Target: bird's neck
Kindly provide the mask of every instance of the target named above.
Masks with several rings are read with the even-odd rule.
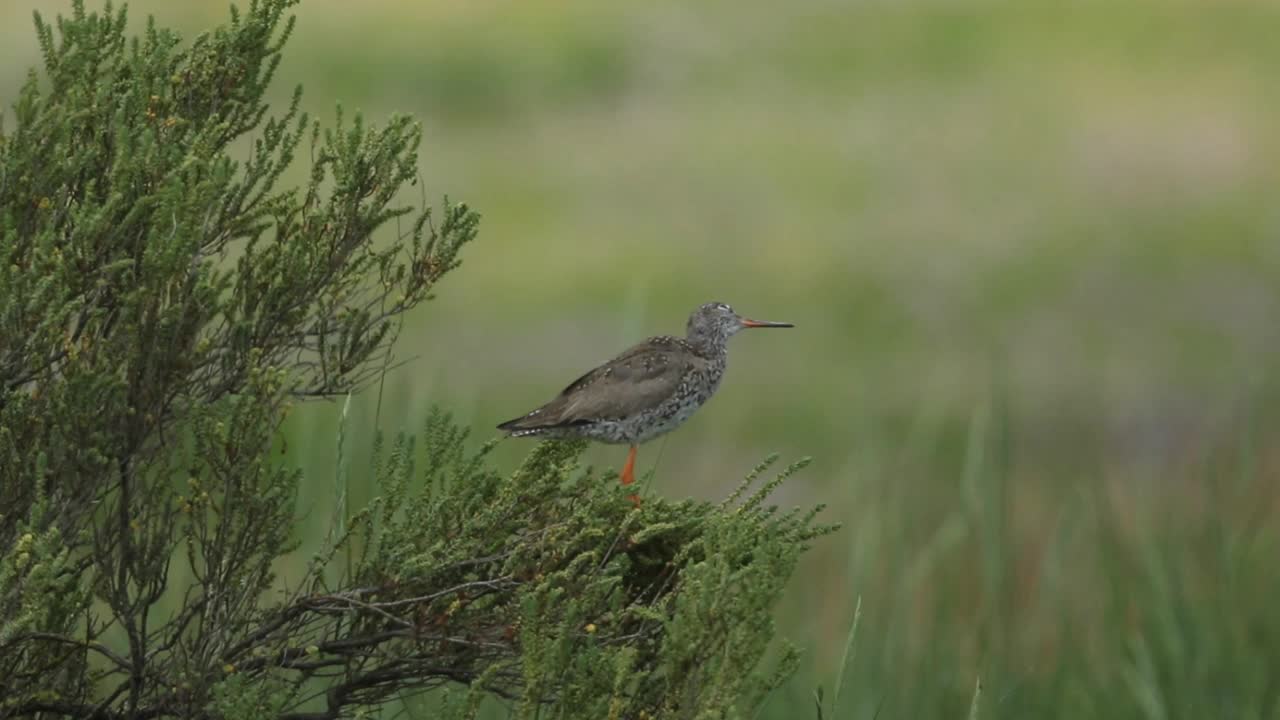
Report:
[[[702,335],[690,335],[686,341],[693,351],[703,358],[711,360],[717,359],[721,359],[725,356],[727,347],[726,338]]]

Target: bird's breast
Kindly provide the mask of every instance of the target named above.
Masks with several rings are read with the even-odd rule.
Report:
[[[646,418],[636,424],[637,432],[636,442],[644,442],[677,428],[690,418],[715,392],[723,375],[723,364],[710,364],[702,366],[689,366],[674,393],[664,402],[648,413]]]

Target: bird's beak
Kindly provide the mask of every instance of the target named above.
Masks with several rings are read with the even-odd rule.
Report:
[[[761,321],[753,320],[741,317],[740,321],[742,326],[746,328],[790,328],[795,326],[791,323],[781,322]]]

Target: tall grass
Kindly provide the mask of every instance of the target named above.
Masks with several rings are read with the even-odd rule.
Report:
[[[901,487],[902,476],[878,472],[876,497],[857,496],[848,524],[851,555],[858,558],[847,580],[860,598],[848,611],[857,629],[857,652],[833,668],[817,661],[800,684],[817,685],[838,677],[840,718],[977,717],[987,718],[1056,717],[1129,718],[1275,717],[1280,708],[1280,610],[1274,602],[1280,583],[1275,564],[1280,543],[1273,461],[1257,453],[1256,437],[1275,437],[1275,419],[1240,422],[1236,435],[1220,447],[1185,448],[1181,461],[1156,471],[1136,469],[1096,448],[1081,447],[1094,472],[1028,475],[1026,449],[1000,413],[982,409],[970,421],[964,455],[952,457],[955,487],[947,488],[942,475],[919,490],[939,496],[937,507]],[[795,717],[805,706],[794,693],[771,706],[767,717]],[[795,606],[822,607],[812,596],[831,585],[804,588]]]

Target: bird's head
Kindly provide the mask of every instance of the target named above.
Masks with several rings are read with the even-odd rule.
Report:
[[[723,346],[729,337],[744,329],[750,328],[793,327],[792,323],[759,321],[741,317],[727,304],[720,302],[711,302],[698,307],[690,316],[687,326],[687,338],[694,346],[710,349]]]

